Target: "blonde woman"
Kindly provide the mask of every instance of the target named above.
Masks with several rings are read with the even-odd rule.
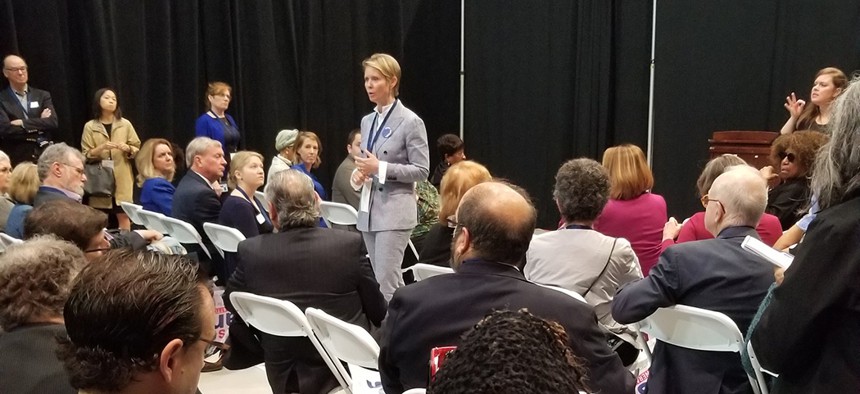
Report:
[[[130,230],[131,224],[130,220],[120,207],[120,202],[131,202],[133,197],[133,188],[132,161],[140,146],[140,140],[132,124],[126,119],[122,115],[117,96],[113,90],[104,87],[96,92],[93,99],[93,119],[85,124],[81,140],[82,152],[89,162],[95,162],[100,161],[104,164],[113,166],[115,182],[115,191],[113,197],[90,196],[89,205],[95,208],[107,210],[116,215],[120,230]]]
[[[172,215],[172,204],[175,188],[172,182],[175,172],[175,163],[170,142],[161,138],[154,138],[146,141],[141,148],[135,159],[138,172],[138,185],[141,189],[140,202],[144,209],[154,212],[158,212],[168,216]]]
[[[274,230],[269,214],[261,201],[255,197],[255,193],[263,184],[265,180],[263,157],[259,153],[248,151],[240,151],[235,154],[231,162],[228,177],[228,185],[232,191],[223,201],[219,217],[219,224],[238,229],[246,238],[251,238],[261,234],[270,233]],[[234,253],[228,253],[225,257],[228,276],[234,271],[237,264]]]
[[[9,214],[4,232],[8,235],[19,239],[23,239],[23,223],[26,216],[32,208],[32,205],[40,184],[40,182],[37,171],[37,165],[30,162],[22,162],[15,167],[10,175],[8,195],[16,203]]]

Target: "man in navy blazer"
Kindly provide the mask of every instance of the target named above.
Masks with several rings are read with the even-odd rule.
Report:
[[[678,244],[666,250],[648,276],[620,288],[612,303],[612,317],[621,324],[635,323],[647,317],[659,308],[680,304],[720,312],[732,319],[744,335],[770,285],[774,282],[773,265],[740,248],[745,236],[758,237],[755,227],[764,211],[767,200],[767,188],[764,180],[755,169],[747,166],[736,166],[719,176],[714,182],[708,194],[703,197],[706,228],[717,238]],[[654,351],[647,384],[647,393],[689,393],[706,394],[729,393],[752,393],[749,380],[742,366],[739,353],[698,351],[679,347],[658,341]]]
[[[385,392],[390,394],[428,385],[430,352],[435,347],[458,345],[461,336],[491,311],[502,309],[517,310],[524,308],[536,316],[560,323],[568,334],[570,347],[575,355],[583,359],[587,372],[587,384],[592,392],[607,394],[628,394],[634,391],[635,378],[623,366],[617,355],[609,348],[591,307],[563,293],[527,281],[517,267],[528,247],[534,230],[536,215],[534,208],[528,200],[508,185],[497,182],[487,182],[474,187],[465,194],[459,206],[452,250],[454,273],[433,277],[398,289],[390,302],[380,344],[379,368]]]
[[[50,143],[51,139],[50,131],[58,127],[57,117],[52,102],[50,93],[43,90],[36,89],[28,85],[28,67],[24,59],[15,55],[9,55],[3,59],[3,74],[9,82],[9,86],[0,92],[0,148],[10,156],[13,165],[25,161],[36,161],[44,147]]]
[[[173,217],[191,224],[197,231],[202,238],[211,256],[211,266],[204,265],[210,275],[217,275],[219,284],[230,278],[223,260],[217,252],[203,229],[203,223],[211,222],[218,223],[221,206],[219,181],[224,173],[226,162],[220,143],[207,137],[197,137],[190,142],[186,149],[186,162],[189,170],[182,179],[176,189],[172,204],[172,213]],[[198,259],[204,262],[208,260],[205,252],[197,245],[185,244],[186,249],[197,254]]]

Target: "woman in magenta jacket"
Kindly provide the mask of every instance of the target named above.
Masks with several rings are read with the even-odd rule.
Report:
[[[638,146],[627,144],[608,148],[604,153],[602,163],[610,175],[611,188],[609,201],[594,224],[594,229],[608,236],[625,238],[630,242],[638,258],[643,275],[647,275],[651,267],[655,265],[661,252],[661,245],[664,225],[667,220],[667,207],[663,197],[650,192],[654,184],[654,179],[643,152]]]

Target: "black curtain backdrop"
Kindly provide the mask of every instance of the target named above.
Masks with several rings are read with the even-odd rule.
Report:
[[[426,122],[433,166],[439,161],[434,142],[441,134],[458,132],[459,104],[460,0],[77,0],[0,0],[0,54],[18,53],[28,61],[32,86],[52,91],[62,130],[56,138],[78,146],[83,124],[90,118],[92,95],[101,86],[115,87],[124,113],[143,138],[164,137],[183,144],[192,139],[194,121],[203,111],[206,82],[221,79],[234,87],[230,111],[239,124],[244,147],[272,157],[274,136],[282,127],[317,131],[323,141],[323,164],[317,174],[326,186],[345,153],[346,135],[372,107],[363,91],[360,61],[373,52],[384,51],[396,56],[403,67],[401,99]],[[468,156],[488,166],[492,173],[525,187],[537,202],[541,227],[553,227],[558,218],[551,196],[554,175],[561,162],[584,155],[599,160],[605,147],[627,142],[646,147],[650,42],[652,2],[613,0],[544,0],[527,2],[508,0],[470,0],[466,6],[466,92],[465,135]],[[815,71],[830,64],[849,72],[860,67],[860,4],[853,0],[785,0],[702,2],[659,0],[655,100],[655,191],[666,196],[671,214],[681,218],[699,210],[693,184],[707,156],[707,138],[718,129],[778,130],[787,117],[781,104],[791,90],[807,97]]]

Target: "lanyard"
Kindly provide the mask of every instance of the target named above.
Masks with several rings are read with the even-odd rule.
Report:
[[[378,119],[379,113],[375,111],[375,116],[372,124],[371,125],[371,133],[370,138],[367,145],[367,151],[372,153],[373,147],[382,132],[383,128],[390,116],[393,112],[399,100],[395,99],[395,101],[390,109],[383,119],[376,132],[377,133],[373,133],[373,124],[375,124]]]
[[[29,119],[28,108],[27,110],[26,106],[22,105],[20,101],[19,96],[12,88],[13,87],[9,86],[9,91],[13,98],[22,108],[25,119]],[[25,102],[29,103],[29,94],[25,92],[24,98],[25,96]]]
[[[252,199],[244,192],[245,191],[238,187],[235,189],[237,190],[250,202],[256,207],[258,211],[264,218],[266,222],[270,221],[268,215],[264,214],[265,210],[257,203],[256,198]]]

